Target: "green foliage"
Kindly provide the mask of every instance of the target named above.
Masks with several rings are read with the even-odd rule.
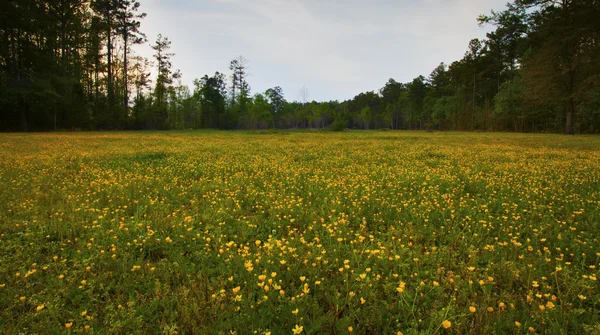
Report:
[[[179,81],[181,74],[171,69],[171,42],[160,34],[153,45],[157,78],[151,82],[150,60],[131,55],[131,46],[146,42],[146,37],[140,29],[144,15],[140,2],[133,0],[90,0],[36,1],[4,2],[0,8],[0,130],[130,129],[179,129],[186,128],[245,129],[272,127],[282,128],[325,129],[335,122],[340,108],[345,110],[349,128],[357,129],[423,129],[492,131],[554,131],[596,133],[600,128],[598,112],[600,60],[599,34],[596,23],[600,8],[595,0],[562,1],[518,0],[508,3],[504,9],[479,16],[478,23],[494,28],[482,39],[473,39],[468,44],[464,56],[448,65],[442,62],[432,70],[428,77],[418,76],[410,82],[402,83],[390,78],[380,90],[360,93],[346,101],[310,102],[307,88],[302,89],[300,102],[286,102],[281,86],[270,88],[257,100],[251,95],[247,60],[240,55],[229,63],[229,73],[217,72],[212,76],[206,75],[195,81],[192,95],[187,94]]]
[[[335,131],[343,131],[347,128],[348,124],[348,122],[345,118],[341,117],[337,117],[332,123],[329,127],[330,130]]]
[[[200,120],[200,121],[197,127],[206,128],[220,128],[220,123],[226,108],[226,90],[225,75],[218,72],[216,72],[211,78],[206,75],[199,80],[194,81],[195,90],[193,99],[200,104],[201,114],[197,116]]]
[[[523,97],[522,86],[520,80],[515,80],[517,81],[504,83],[495,98],[495,104],[494,117],[500,122],[511,124],[515,127],[516,131],[520,125],[518,121],[520,119],[524,122],[525,115],[524,114]]]
[[[451,96],[445,96],[436,100],[434,105],[432,109],[432,118],[433,124],[438,124],[441,130],[444,120],[451,120],[457,109],[457,105],[455,97]]]
[[[256,94],[253,99],[252,104],[250,108],[250,119],[249,123],[251,128],[262,128],[260,129],[269,128],[273,123],[273,116],[271,112],[271,107],[267,99],[261,94]]]
[[[359,115],[363,122],[366,129],[369,129],[372,119],[373,116],[371,108],[368,106],[366,106],[362,108]]]

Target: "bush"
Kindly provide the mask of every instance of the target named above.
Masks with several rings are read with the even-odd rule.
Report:
[[[329,129],[333,131],[344,131],[347,127],[347,122],[345,119],[341,118],[336,118],[332,124],[330,125]]]

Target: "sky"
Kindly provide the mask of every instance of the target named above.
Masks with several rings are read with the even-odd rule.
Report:
[[[300,90],[305,87],[310,101],[348,100],[362,92],[379,90],[391,78],[401,82],[408,82],[420,75],[427,77],[440,62],[449,64],[462,58],[471,39],[484,37],[494,27],[479,27],[476,19],[479,14],[488,14],[492,10],[504,10],[507,0],[141,0],[141,10],[148,15],[142,22],[141,30],[148,36],[148,43],[135,49],[139,55],[151,58],[154,51],[150,48],[159,33],[171,40],[171,52],[176,53],[172,59],[173,69],[180,69],[183,75],[182,83],[192,88],[193,79],[219,72],[230,74],[229,63],[240,55],[248,60],[251,94],[261,93],[274,86],[281,86],[288,101],[301,100]]]

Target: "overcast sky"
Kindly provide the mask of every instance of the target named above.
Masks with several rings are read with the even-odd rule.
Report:
[[[503,9],[508,0],[190,0],[141,0],[141,9],[149,15],[142,21],[142,30],[148,35],[148,44],[137,48],[139,55],[152,57],[151,46],[160,32],[172,41],[173,68],[182,70],[182,82],[192,88],[192,80],[218,71],[230,74],[228,67],[231,60],[242,54],[249,61],[251,93],[263,92],[270,87],[281,86],[288,101],[300,100],[299,92],[304,85],[309,93],[309,100],[347,100],[362,92],[379,89],[391,78],[405,83],[420,75],[427,77],[440,62],[450,63],[463,57],[471,38],[483,38],[490,27],[480,28],[475,19],[480,14]]]

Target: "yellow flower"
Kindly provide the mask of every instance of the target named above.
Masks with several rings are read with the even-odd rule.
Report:
[[[515,321],[515,325],[516,327],[520,327],[521,325],[521,323],[517,321]]]
[[[297,315],[299,311],[297,308],[296,309],[292,311],[292,313],[293,315]]]
[[[475,313],[476,312],[476,308],[474,306],[470,306],[469,309],[469,310],[471,313]]]
[[[170,237],[166,237],[165,240],[167,243],[172,243],[172,239]]]
[[[18,299],[22,302],[26,300],[26,297],[24,296],[22,296]]]
[[[36,309],[37,312],[38,310],[38,312],[44,309],[45,307],[45,305],[43,304],[39,305],[38,305]]]
[[[251,261],[247,260],[248,261],[245,261],[244,265],[246,269],[248,272],[252,272],[253,270],[253,266]]]
[[[70,323],[66,323],[65,326],[67,329],[71,329],[71,328],[73,324],[73,322],[68,322]]]
[[[303,332],[303,326],[296,325],[292,330],[293,332],[293,334],[299,334]]]
[[[552,309],[556,306],[550,301],[548,301],[546,305],[546,306],[548,309]]]
[[[452,323],[448,320],[444,320],[442,323],[442,325],[445,329],[449,329],[452,325]]]
[[[351,333],[353,332],[353,327],[351,326],[348,327],[348,332]]]

